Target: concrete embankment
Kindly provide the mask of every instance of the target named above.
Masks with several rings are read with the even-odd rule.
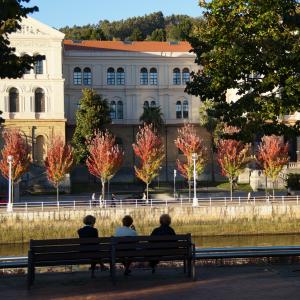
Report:
[[[178,233],[183,233],[190,232],[196,236],[208,235],[259,234],[292,233],[300,233],[300,205],[288,204],[271,204],[259,205],[243,204],[238,205],[203,207],[177,207],[173,206],[165,207],[147,207],[115,209],[110,208],[106,209],[100,208],[76,210],[46,211],[22,212],[6,213],[0,214],[0,243],[7,243],[26,242],[32,239],[59,238],[76,236],[77,229],[81,226],[83,217],[88,214],[93,214],[97,219],[96,226],[102,236],[107,236],[112,235],[115,228],[120,225],[121,220],[124,215],[129,214],[133,217],[136,228],[139,234],[149,234],[153,228],[158,225],[159,216],[163,213],[169,213],[172,217],[172,225]]]

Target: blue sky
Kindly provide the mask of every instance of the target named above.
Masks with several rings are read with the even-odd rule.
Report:
[[[35,18],[53,27],[57,28],[65,26],[82,25],[90,23],[97,23],[100,19],[119,20],[134,16],[140,16],[157,11],[162,11],[164,15],[179,14],[186,14],[194,17],[201,15],[201,11],[198,5],[198,0],[31,0],[29,4],[38,6],[40,10],[39,12],[32,15]]]

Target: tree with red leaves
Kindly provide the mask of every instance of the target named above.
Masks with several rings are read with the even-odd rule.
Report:
[[[192,158],[192,154],[195,153],[197,154],[196,168],[196,172],[197,176],[203,172],[207,158],[207,149],[204,145],[203,140],[197,136],[196,131],[194,126],[190,124],[185,124],[183,128],[178,129],[178,136],[175,142],[176,147],[182,152],[186,160],[183,162],[177,159],[177,167],[183,177],[187,178],[189,189],[189,200],[191,195],[191,183],[193,178],[194,166]]]
[[[144,123],[144,126],[139,128],[136,138],[136,143],[132,145],[135,155],[139,157],[140,162],[139,166],[135,166],[135,172],[137,177],[143,181],[146,185],[146,201],[148,201],[149,191],[149,185],[154,178],[158,176],[159,169],[162,162],[164,158],[164,148],[163,143],[161,137],[157,133],[152,124],[148,125]]]
[[[275,195],[275,191],[274,186],[277,179],[284,166],[289,162],[289,156],[288,152],[289,148],[288,143],[284,143],[281,137],[273,135],[269,136],[264,136],[262,139],[260,144],[258,148],[257,159],[258,162],[262,168],[264,172],[265,176],[271,178],[272,184],[273,194],[273,198]],[[267,185],[266,188],[267,191]]]
[[[89,153],[88,157],[86,161],[87,166],[90,173],[101,180],[102,186],[102,199],[105,199],[105,183],[113,178],[113,177],[122,165],[124,157],[124,153],[116,143],[115,137],[107,131],[103,132],[97,132],[94,137],[88,141],[88,149]]]
[[[244,144],[240,141],[232,139],[222,139],[218,141],[217,150],[217,158],[219,165],[221,169],[221,174],[229,179],[231,200],[233,195],[233,182],[237,179],[239,175],[245,168],[248,163],[252,160],[251,153],[251,144]]]
[[[9,179],[9,174],[8,157],[9,155],[13,157],[12,166],[12,173],[11,177],[12,183],[12,203],[13,201],[13,188],[14,182],[18,182],[22,175],[28,170],[31,159],[30,156],[30,148],[26,140],[18,129],[13,129],[9,130],[6,130],[3,132],[4,146],[1,152],[1,156],[0,167],[1,172],[6,179]]]
[[[48,146],[47,155],[45,159],[45,164],[48,180],[53,184],[56,189],[57,193],[57,203],[59,200],[59,185],[64,179],[66,174],[71,170],[73,163],[73,150],[71,146],[67,144],[65,144],[62,138],[58,136],[51,138]]]

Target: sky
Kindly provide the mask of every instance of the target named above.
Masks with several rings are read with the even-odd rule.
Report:
[[[164,15],[179,14],[185,14],[191,16],[196,17],[201,15],[201,11],[198,5],[198,0],[49,0],[31,0],[29,3],[30,6],[35,5],[39,7],[39,12],[35,13],[31,16],[46,24],[56,28],[67,26],[91,24],[98,23],[98,21],[106,19],[110,21],[125,19],[129,17],[140,16],[154,12],[162,11]]]

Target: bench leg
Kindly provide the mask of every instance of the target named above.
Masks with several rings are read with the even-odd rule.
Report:
[[[29,288],[33,285],[35,277],[35,270],[34,266],[33,266],[30,264],[28,264],[27,279],[27,289],[31,289]]]

